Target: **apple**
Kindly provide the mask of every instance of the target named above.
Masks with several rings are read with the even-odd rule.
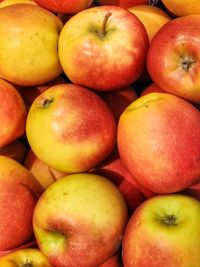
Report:
[[[156,193],[170,193],[182,190],[193,184],[200,182],[200,166],[199,162],[200,156],[200,112],[191,104],[185,100],[179,97],[165,93],[150,93],[139,98],[126,108],[120,118],[118,126],[117,141],[120,157],[123,163],[135,180],[145,188]]]
[[[4,7],[5,8],[0,9],[0,34],[1,38],[0,47],[0,77],[18,85],[25,86],[35,86],[52,80],[57,77],[63,72],[58,58],[57,49],[58,36],[63,25],[59,18],[52,13],[38,6],[30,4],[17,4]]]
[[[81,11],[90,7],[93,1],[93,0],[55,0],[56,1],[48,0],[35,0],[36,3],[41,6],[51,11],[56,13],[71,14],[75,14]]]
[[[135,89],[134,90],[133,86],[129,86],[120,90],[118,90],[107,92],[101,92],[100,95],[106,102],[113,113],[115,117],[116,121],[120,120],[119,119],[119,118],[127,106],[131,104],[134,100],[136,100],[138,96]]]
[[[23,4],[21,3],[37,5],[34,1],[30,0],[4,0],[1,2],[0,0],[0,8],[4,8],[3,7],[15,4]]]
[[[53,267],[53,266],[45,256],[38,250],[40,249],[29,248],[25,248],[27,249],[21,249],[11,253],[1,258],[0,259],[0,266],[3,267],[14,267],[18,266],[27,267],[32,267],[36,266],[41,267]]]
[[[27,110],[24,102],[22,98],[18,92],[13,85],[0,78],[0,119],[1,123],[0,134],[0,148],[1,148],[16,140],[16,139],[24,134],[26,125]]]
[[[148,0],[97,0],[96,2],[101,5],[117,5],[122,7],[127,8],[139,5],[148,5]]]
[[[20,140],[17,140],[12,142],[7,145],[0,148],[0,155],[6,156],[11,158],[21,163],[23,163],[28,151],[28,146],[21,142]]]
[[[167,9],[168,10],[173,14],[177,16],[182,16],[196,14],[200,14],[200,8],[199,1],[197,0],[188,0],[184,1],[180,0],[172,0],[174,1],[168,0],[161,0],[161,1]]]
[[[57,180],[67,175],[67,173],[55,170],[51,168],[37,157],[33,152],[32,150],[29,150],[24,162],[24,166],[31,172],[43,188],[45,189],[51,184]]]
[[[168,195],[160,195],[147,200],[140,205],[132,215],[126,228],[123,240],[123,261],[124,267],[175,267],[179,266],[180,267],[199,267],[200,257],[200,229],[199,225],[200,217],[200,202],[197,200],[191,197],[178,194],[170,194]]]
[[[149,39],[150,43],[151,41],[159,29],[171,19],[169,15],[164,11],[160,8],[155,6],[147,5],[137,5],[139,6],[134,6],[129,8],[129,12],[130,11],[139,18],[144,25],[146,30],[148,34]]]
[[[0,258],[6,255],[19,250],[29,248],[35,248],[37,247],[36,242],[37,241],[31,241],[29,242],[28,242],[14,249],[5,251],[0,251]]]
[[[199,60],[200,38],[199,32],[200,22],[200,15],[191,15],[177,18],[170,21],[162,27],[153,39],[148,50],[147,61],[147,65],[148,71],[154,83],[155,83],[160,87],[167,92],[181,97],[193,102],[198,103],[200,102],[200,87],[199,66],[200,58]]]
[[[101,91],[105,91],[121,89],[126,87],[133,83],[141,74],[144,68],[146,55],[148,47],[148,37],[145,28],[138,18],[129,11],[119,6],[96,6],[82,11],[70,18],[63,27],[58,40],[58,53],[61,64],[66,75],[73,83]]]
[[[98,266],[102,264],[116,253],[121,245],[124,230],[127,223],[128,216],[126,203],[120,192],[114,184],[104,177],[92,174],[84,173],[72,174],[57,181],[48,187],[38,201],[35,208],[33,218],[33,224],[36,240],[40,249],[48,258],[53,265],[65,267],[91,267]]]
[[[140,96],[143,96],[150,93],[157,92],[161,93],[165,93],[165,91],[159,87],[159,86],[154,83],[152,83],[145,88],[144,89],[141,94]]]
[[[22,165],[16,161],[8,157],[4,156],[0,156],[0,215],[1,213],[0,220],[0,251],[5,251],[17,248],[19,246],[30,240],[33,236],[32,217],[34,208],[39,197],[43,191],[38,182],[36,181],[34,176]]]
[[[115,119],[111,111],[103,100],[96,94],[90,90],[80,86],[72,84],[61,84],[50,88],[37,97],[30,108],[27,118],[26,129],[27,138],[30,146],[36,156],[50,167],[60,171],[69,173],[82,172],[86,171],[98,164],[111,153],[116,143],[116,134],[117,132]]]

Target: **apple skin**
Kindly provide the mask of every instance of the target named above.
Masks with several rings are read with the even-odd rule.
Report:
[[[146,87],[142,92],[140,96],[143,96],[150,93],[157,92],[161,93],[165,93],[165,91],[154,83],[152,83]]]
[[[134,90],[133,86],[129,86],[120,90],[118,90],[107,92],[101,92],[100,95],[106,102],[113,113],[115,117],[116,121],[118,121],[121,115],[127,106],[131,104],[134,100],[136,100],[138,96],[135,89]]]
[[[159,29],[171,19],[169,15],[164,11],[160,8],[155,6],[145,5],[140,5],[138,6],[134,6],[129,8],[130,13],[131,12],[139,18],[144,25],[148,35],[149,39],[150,43],[151,41]]]
[[[96,2],[101,5],[116,5],[120,6],[124,8],[127,8],[139,5],[148,5],[148,0],[97,0]]]
[[[174,1],[168,0],[161,0],[161,1],[169,12],[176,16],[183,16],[196,14],[200,14],[200,8],[199,1],[197,0],[188,0],[184,1],[180,0],[172,0]]]
[[[50,81],[59,76],[62,72],[57,52],[57,43],[59,34],[63,25],[60,19],[52,13],[38,6],[30,4],[17,4],[4,7],[5,8],[0,9],[0,34],[1,38],[0,47],[0,77],[18,85],[25,86],[35,86]]]
[[[17,4],[23,4],[21,3],[37,5],[34,1],[30,0],[4,0],[1,2],[0,0],[0,8],[2,8],[10,5]]]
[[[122,89],[133,83],[141,74],[144,68],[146,55],[149,43],[147,34],[145,28],[138,18],[129,11],[118,6],[97,6],[80,12],[67,21],[60,34],[58,44],[58,53],[61,64],[66,75],[73,83],[101,91],[106,91]],[[105,21],[105,16],[110,16],[105,26],[105,35],[100,36],[100,29]]]
[[[27,138],[31,148],[37,157],[44,162],[50,167],[63,172],[71,173],[87,171],[98,164],[111,153],[116,143],[116,135],[117,133],[116,122],[111,111],[103,100],[96,94],[90,90],[80,86],[72,84],[64,84],[53,86],[38,96],[31,106],[27,117],[26,130]]]
[[[191,104],[183,99],[176,96],[165,93],[151,93],[139,98],[128,107],[121,116],[119,121],[117,138],[120,157],[123,163],[135,180],[145,188],[156,193],[168,193],[177,192],[186,188],[191,185],[199,182],[200,172],[200,167],[199,163],[200,155],[200,141],[199,137],[200,131],[200,112]]]
[[[72,174],[57,181],[48,187],[38,201],[34,211],[33,220],[34,233],[40,250],[46,255],[52,264],[56,266],[69,267],[89,267],[98,266],[102,264],[117,252],[121,245],[123,234],[128,218],[128,213],[126,204],[122,195],[115,185],[107,179],[101,176],[85,173],[79,174]]]
[[[67,175],[67,173],[61,172],[53,169],[43,162],[34,154],[32,150],[29,150],[24,162],[24,166],[31,172],[43,188],[45,189],[51,184],[57,180]]]
[[[35,0],[36,3],[44,8],[56,13],[71,14],[75,14],[81,11],[90,7],[93,1],[93,0],[54,0],[56,1],[48,0]]]
[[[34,208],[39,197],[43,191],[39,184],[35,179],[35,177],[22,165],[16,161],[8,157],[4,156],[0,156],[0,215],[0,237],[1,235],[0,244],[0,251],[4,251],[16,248],[17,247],[30,240],[33,236],[32,217]]]
[[[105,262],[101,265],[98,267],[122,267],[119,255],[120,255],[119,253],[115,255],[110,258]]]
[[[10,253],[7,255],[1,258],[0,259],[0,266],[3,267],[8,267],[25,266],[23,267],[29,266],[53,267],[53,266],[49,261],[39,250],[40,249],[29,248],[25,248],[27,249],[21,249],[17,251]]]
[[[126,228],[123,241],[123,259],[124,267],[164,267],[186,267],[190,266],[195,267],[199,267],[200,257],[200,229],[199,225],[200,215],[200,202],[192,197],[176,194],[171,194],[167,195],[162,195],[154,197],[142,203],[136,210],[131,217]]]
[[[16,139],[24,134],[26,125],[27,110],[24,102],[22,98],[18,92],[13,85],[0,78],[0,119],[1,123],[0,136],[0,148],[16,140]]]
[[[160,87],[167,92],[181,97],[193,102],[198,103],[200,102],[200,86],[199,65],[200,59],[199,55],[200,43],[199,29],[200,25],[200,15],[192,15],[188,16],[180,17],[170,21],[159,30],[153,39],[149,47],[147,58],[147,69],[154,83],[155,83]]]
[[[28,146],[21,142],[22,141],[17,140],[15,141],[14,141],[5,146],[0,148],[0,155],[6,156],[11,158],[19,162],[19,163],[23,163],[26,156],[28,152]]]

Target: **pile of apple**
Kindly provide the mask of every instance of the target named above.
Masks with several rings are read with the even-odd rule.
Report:
[[[34,0],[0,0],[0,267],[196,267],[200,267],[200,96],[200,5],[198,0],[164,0],[158,1],[136,0]]]

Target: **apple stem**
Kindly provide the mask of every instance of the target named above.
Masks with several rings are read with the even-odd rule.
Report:
[[[99,28],[98,34],[100,37],[104,37],[106,33],[106,27],[109,17],[113,14],[111,12],[107,13],[104,17],[104,19],[100,29]]]
[[[176,219],[177,218],[173,215],[168,215],[170,216],[165,216],[163,220],[164,223],[170,226],[175,225],[177,224]]]

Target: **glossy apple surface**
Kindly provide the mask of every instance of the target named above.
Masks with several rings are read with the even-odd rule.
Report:
[[[30,108],[27,119],[26,130],[28,141],[35,155],[49,166],[57,170],[69,173],[81,172],[86,171],[98,164],[111,153],[116,143],[116,134],[117,132],[115,119],[111,111],[103,100],[96,94],[92,91],[83,87],[72,84],[62,84],[50,88],[37,97]]]
[[[139,5],[146,5],[148,4],[148,0],[97,0],[97,3],[101,5],[117,5],[122,7],[127,8]]]
[[[121,245],[123,234],[127,221],[128,216],[126,203],[123,197],[115,185],[105,178],[101,176],[84,173],[79,174],[72,174],[59,180],[46,189],[44,193],[38,201],[34,211],[33,224],[35,236],[40,249],[49,259],[52,264],[56,266],[69,267],[89,267],[98,266],[102,264],[117,252]]]
[[[130,219],[126,228],[123,241],[123,259],[124,267],[164,267],[190,267],[188,266],[198,267],[200,260],[200,229],[199,225],[200,215],[200,202],[194,198],[182,195],[174,194],[156,196],[144,202],[139,206]]]
[[[199,182],[200,168],[199,162],[200,144],[199,134],[200,132],[200,112],[191,104],[183,99],[176,96],[164,93],[151,93],[139,98],[128,107],[121,116],[118,126],[118,147],[121,159],[123,163],[137,182],[150,191],[157,193],[170,193],[179,191],[193,184]]]
[[[200,23],[200,15],[191,15],[177,18],[170,21],[162,27],[150,44],[147,57],[147,65],[148,71],[153,81],[160,87],[169,93],[174,94],[193,102],[198,103],[200,102],[200,77],[199,73],[200,67],[200,55],[199,57],[200,41],[199,31]]]
[[[1,38],[0,47],[0,77],[18,85],[25,86],[32,86],[41,84],[49,81],[59,76],[62,72],[57,52],[57,43],[59,34],[63,25],[57,16],[50,12],[38,6],[30,4],[17,4],[4,7],[5,8],[0,9],[0,34]]]
[[[135,81],[140,75],[144,69],[145,61],[148,45],[148,37],[145,28],[138,18],[129,11],[118,6],[97,6],[80,12],[67,21],[62,30],[59,38],[58,47],[59,58],[64,71],[68,78],[74,83],[93,89],[104,91],[115,90],[125,88]]]

